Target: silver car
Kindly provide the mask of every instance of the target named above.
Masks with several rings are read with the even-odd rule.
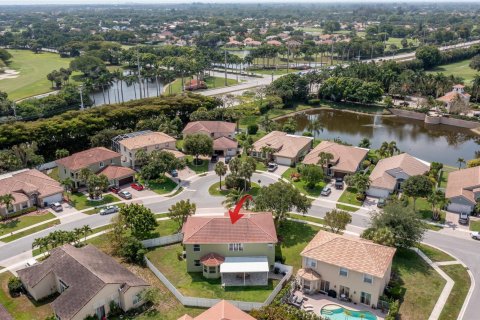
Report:
[[[100,215],[103,215],[112,214],[119,211],[119,210],[118,206],[114,205],[110,205],[110,206],[105,207],[100,210]]]
[[[472,239],[476,240],[480,240],[480,232],[472,232],[471,235]]]
[[[125,199],[129,200],[127,199],[132,199],[132,194],[130,192],[126,191],[121,191],[117,194],[122,198]]]

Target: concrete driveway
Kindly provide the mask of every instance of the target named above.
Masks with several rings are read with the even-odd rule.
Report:
[[[155,192],[151,190],[145,189],[141,191],[138,191],[129,186],[125,187],[120,189],[123,191],[127,191],[131,193],[132,195],[132,199],[143,197],[152,196],[157,196],[159,195]],[[116,196],[118,197],[117,194]]]
[[[284,173],[290,168],[289,166],[279,165],[278,165],[277,169],[275,171],[271,172],[273,174],[279,177],[281,177],[283,174]]]
[[[362,207],[366,208],[369,210],[378,210],[377,205],[379,198],[371,197],[372,196],[367,196],[364,201]]]

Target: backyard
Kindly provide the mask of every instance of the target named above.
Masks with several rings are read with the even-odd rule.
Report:
[[[29,50],[9,50],[13,57],[9,68],[19,71],[19,75],[16,78],[0,80],[0,86],[2,90],[8,93],[10,99],[17,100],[35,95],[52,91],[51,86],[51,82],[47,80],[46,75],[52,71],[62,68],[68,68],[71,59],[67,58],[60,58],[59,54],[49,53],[42,53],[36,54]]]

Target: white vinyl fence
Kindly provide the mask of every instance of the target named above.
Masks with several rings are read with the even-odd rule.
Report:
[[[167,245],[170,244],[181,242],[183,239],[183,235],[182,233],[178,233],[172,235],[156,238],[144,240],[142,242],[145,247],[148,248]]]

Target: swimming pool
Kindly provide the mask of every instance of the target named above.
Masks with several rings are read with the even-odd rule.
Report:
[[[372,313],[368,311],[356,311],[344,308],[338,305],[334,304],[330,304],[325,306],[321,309],[320,315],[328,320],[377,320],[377,317]]]

